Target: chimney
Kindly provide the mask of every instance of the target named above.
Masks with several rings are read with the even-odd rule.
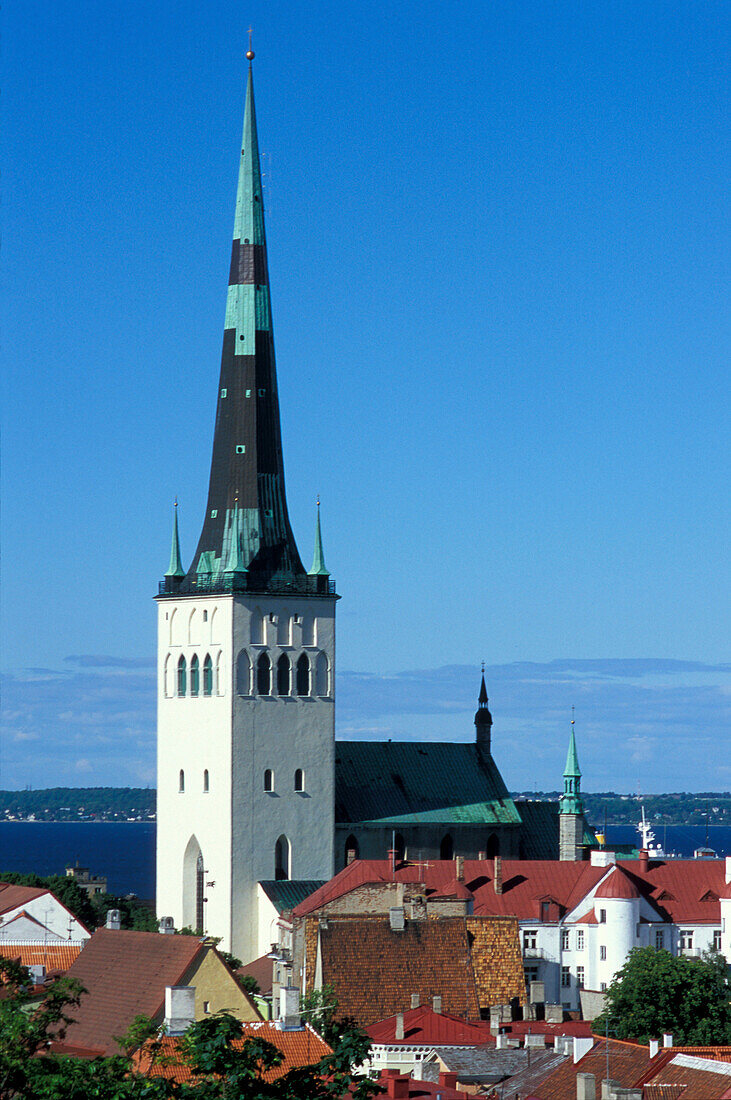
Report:
[[[444,1071],[439,1073],[438,1084],[441,1087],[457,1090],[457,1078],[458,1076],[456,1072],[451,1072]]]
[[[384,1072],[386,1087],[386,1096],[391,1100],[408,1100],[410,1083],[411,1077],[398,1074],[398,1071],[390,1072],[388,1070]]]
[[[645,847],[639,851],[639,871],[643,874],[648,872],[649,868],[649,852]]]
[[[595,1075],[588,1073],[578,1073],[576,1076],[576,1096],[577,1100],[596,1100],[596,1088]]]
[[[404,1017],[403,1013],[398,1013],[396,1016],[395,1039],[397,1041],[404,1041]]]
[[[389,908],[389,917],[390,927],[392,931],[403,931],[405,927],[405,915],[403,905]]]
[[[279,1017],[275,1026],[280,1030],[298,1030],[302,1028],[300,1008],[300,996],[298,987],[288,985],[280,987],[279,995]]]
[[[119,910],[115,909],[107,910],[105,927],[108,929],[117,931],[121,929],[121,914]]]
[[[411,993],[411,1008],[415,1009],[420,1007],[420,993]]]
[[[173,1036],[183,1035],[195,1020],[195,986],[167,986],[165,990],[165,1015],[164,1024],[167,1034]]]
[[[652,1039],[649,1042],[649,1056],[651,1060],[656,1057],[658,1053],[659,1049],[659,1041]]]
[[[175,929],[174,918],[170,916],[165,916],[159,919],[159,934],[175,934]]]
[[[460,882],[464,881],[464,857],[460,856],[455,856],[455,876],[457,881]]]
[[[432,999],[432,1009],[435,1014],[442,1014],[442,999],[441,995],[435,995]]]
[[[673,1044],[673,1037],[672,1033],[663,1033],[663,1048],[672,1048]]]
[[[353,848],[348,848],[346,851],[346,864],[348,865],[356,860],[356,850]]]
[[[485,861],[487,857],[486,856],[486,851],[479,851],[478,854],[478,860],[481,861]]]
[[[494,890],[497,895],[502,895],[503,891],[502,864],[501,856],[495,856],[494,861]]]

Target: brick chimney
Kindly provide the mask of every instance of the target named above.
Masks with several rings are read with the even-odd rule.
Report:
[[[394,1069],[387,1069],[382,1072],[381,1079],[386,1086],[386,1096],[391,1100],[408,1100],[410,1083],[411,1079],[408,1075],[404,1076]]]
[[[448,1072],[444,1071],[439,1073],[438,1083],[440,1087],[453,1089],[456,1090],[457,1086],[457,1078],[458,1076],[456,1072]]]
[[[649,869],[649,851],[644,848],[639,851],[639,859],[638,864],[640,873],[647,873]]]
[[[455,856],[455,876],[457,881],[460,882],[464,881],[464,857],[460,856]]]
[[[494,861],[494,890],[497,895],[502,895],[503,891],[502,861],[500,856],[495,856]]]

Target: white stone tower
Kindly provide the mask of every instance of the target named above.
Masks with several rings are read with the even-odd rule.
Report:
[[[189,571],[181,565],[176,509],[171,560],[158,596],[158,709],[157,912],[183,925],[222,937],[222,945],[247,961],[257,956],[257,881],[279,878],[326,879],[333,874],[335,590],[324,563],[318,510],[314,564],[308,574],[302,566],[287,514],[252,76],[250,64],[208,501],[201,537]]]

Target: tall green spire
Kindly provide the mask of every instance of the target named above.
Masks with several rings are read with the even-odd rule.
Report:
[[[572,709],[572,715],[569,745],[566,764],[564,772],[564,792],[560,799],[560,814],[583,814],[584,808],[580,788],[581,774],[575,740],[575,722]]]
[[[178,525],[178,503],[176,498],[174,504],[174,519],[171,552],[169,567],[164,576],[172,579],[181,580],[185,575],[185,571],[182,565],[180,547]]]
[[[316,523],[315,546],[312,566],[309,572],[310,576],[330,577],[325,564],[322,540],[320,517],[320,502],[318,497],[317,504]]]

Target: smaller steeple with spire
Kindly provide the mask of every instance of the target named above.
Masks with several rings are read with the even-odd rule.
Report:
[[[174,518],[171,551],[169,567],[164,576],[174,582],[179,582],[185,577],[185,571],[182,565],[180,547],[178,524],[178,502],[176,497],[174,503]]]
[[[327,583],[330,575],[326,567],[325,563],[322,539],[320,516],[320,500],[318,495],[317,501],[315,543],[312,567],[309,572],[309,576],[318,578],[317,583],[318,591],[327,591],[328,585]]]
[[[482,661],[481,672],[481,684],[478,699],[478,708],[475,715],[476,739],[478,751],[489,756],[491,749],[491,737],[492,717],[488,707],[488,698],[485,679],[485,665]]]
[[[559,800],[559,856],[560,860],[577,861],[583,859],[584,827],[584,807],[581,795],[581,774],[576,746],[574,710],[572,706],[572,714],[568,752],[564,775],[564,791]]]

